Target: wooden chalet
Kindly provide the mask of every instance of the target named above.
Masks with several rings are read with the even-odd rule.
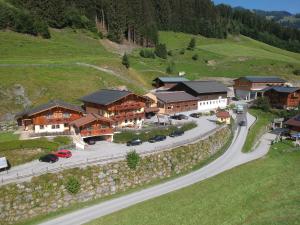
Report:
[[[295,87],[275,86],[277,87],[269,87],[265,89],[264,88],[264,93],[263,95],[268,98],[270,103],[272,107],[276,108],[285,109],[297,108],[300,104],[300,88],[296,87]]]
[[[282,79],[277,77],[267,76],[245,76],[234,80],[234,87],[235,97],[247,100],[252,100],[262,96],[263,92],[264,89],[271,86],[284,86],[286,82],[286,81]]]
[[[18,125],[23,127],[25,131],[31,131],[36,134],[41,133],[68,133],[70,130],[70,124],[71,122],[80,118],[84,115],[84,111],[81,107],[77,106],[58,100],[54,100],[42,105],[36,107],[31,109],[28,109],[16,115],[16,120],[17,118]]]
[[[83,139],[93,137],[98,137],[108,141],[113,141],[113,136],[114,130],[112,127],[113,122],[111,119],[98,115],[99,114],[90,113],[83,117],[70,123],[70,124],[74,129],[76,135],[80,135]]]
[[[174,114],[182,112],[198,110],[197,109],[198,98],[195,97],[183,91],[175,91],[173,92],[159,92],[155,93],[155,95],[157,99],[157,105],[159,109],[159,113],[164,114]]]
[[[83,97],[80,99],[84,102],[84,107],[87,113],[92,113],[97,114],[110,119],[114,121],[114,127],[140,127],[143,123],[145,116],[145,110],[146,104],[148,100],[144,97],[135,94],[129,91],[113,90],[108,90],[104,89]]]

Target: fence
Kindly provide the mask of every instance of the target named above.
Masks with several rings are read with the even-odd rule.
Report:
[[[57,166],[57,164],[53,164],[54,168],[48,168],[50,167],[43,168],[38,171],[34,171],[33,169],[27,173],[21,173],[23,174],[17,173],[10,175],[10,170],[6,171],[6,173],[1,175],[0,184],[2,185],[11,183],[16,182],[20,182],[30,178],[34,176],[38,176],[49,173],[55,173],[66,169],[70,169],[80,167],[78,168],[83,168],[90,165],[95,165],[117,161],[125,159],[127,153],[125,152],[121,154],[117,154],[105,157],[92,158],[88,158],[85,160],[81,160],[74,162],[64,163]],[[206,138],[210,136],[220,130],[226,127],[226,124],[215,128],[205,133],[192,138],[181,141],[176,142],[167,145],[156,147],[152,150],[148,151],[139,151],[138,153],[142,156],[144,156],[152,154],[169,150],[174,148],[183,146],[197,142]]]

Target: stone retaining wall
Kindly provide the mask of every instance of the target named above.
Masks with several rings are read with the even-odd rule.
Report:
[[[104,165],[93,166],[82,169],[78,168],[74,169],[66,170],[56,174],[48,174],[38,177],[32,178],[31,182],[26,182],[19,184],[13,184],[4,186],[0,188],[0,225],[11,224],[43,214],[46,214],[72,205],[73,204],[107,196],[126,191],[132,188],[144,185],[151,182],[169,177],[173,175],[189,171],[195,166],[207,159],[223,147],[227,143],[231,136],[231,130],[227,127],[220,130],[208,138],[197,143],[167,151],[143,157],[140,162],[136,170],[131,170],[127,165],[127,161],[121,161]],[[76,194],[70,194],[66,188],[66,184],[69,177],[74,177],[80,182],[80,191]]]

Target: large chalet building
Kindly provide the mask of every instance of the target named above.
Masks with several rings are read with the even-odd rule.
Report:
[[[42,105],[35,107],[31,109],[28,109],[16,115],[16,118],[19,126],[22,126],[25,131],[27,131],[38,134],[45,133],[68,133],[70,130],[70,124],[71,122],[80,118],[84,115],[84,111],[81,107],[77,106],[58,100],[54,100]]]
[[[228,103],[227,95],[228,91],[227,87],[223,84],[219,82],[215,81],[188,81],[186,82],[182,82],[168,90],[171,91],[175,91],[173,92],[183,91],[194,97],[198,99],[197,103],[197,107],[196,110],[201,111],[209,111],[219,109],[217,108],[223,109],[227,107]]]
[[[268,87],[263,90],[263,96],[269,99],[271,106],[275,108],[286,109],[296,108],[299,107],[300,103],[300,88],[296,87],[295,87],[276,86],[272,87]]]
[[[104,89],[93,93],[89,95],[82,97],[81,100],[84,104],[84,108],[87,113],[91,113],[99,115],[112,120],[114,127],[141,127],[143,123],[145,116],[145,108],[148,101],[145,97],[137,95],[129,91],[119,90],[108,90]]]
[[[234,80],[234,88],[235,96],[238,98],[246,100],[250,100],[257,99],[257,97],[262,97],[263,95],[264,89],[271,86],[284,86],[286,82],[286,81],[282,79],[277,77],[265,76],[245,76]]]

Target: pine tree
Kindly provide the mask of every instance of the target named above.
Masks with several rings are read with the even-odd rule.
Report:
[[[194,50],[196,46],[196,42],[195,38],[192,38],[190,41],[189,45],[188,45],[187,49],[193,51]]]
[[[156,44],[155,50],[155,54],[159,57],[163,59],[167,59],[167,53],[168,55],[167,49],[165,44],[158,44],[157,46]]]
[[[123,56],[122,60],[122,64],[128,69],[130,67],[130,63],[128,55],[125,53]]]

